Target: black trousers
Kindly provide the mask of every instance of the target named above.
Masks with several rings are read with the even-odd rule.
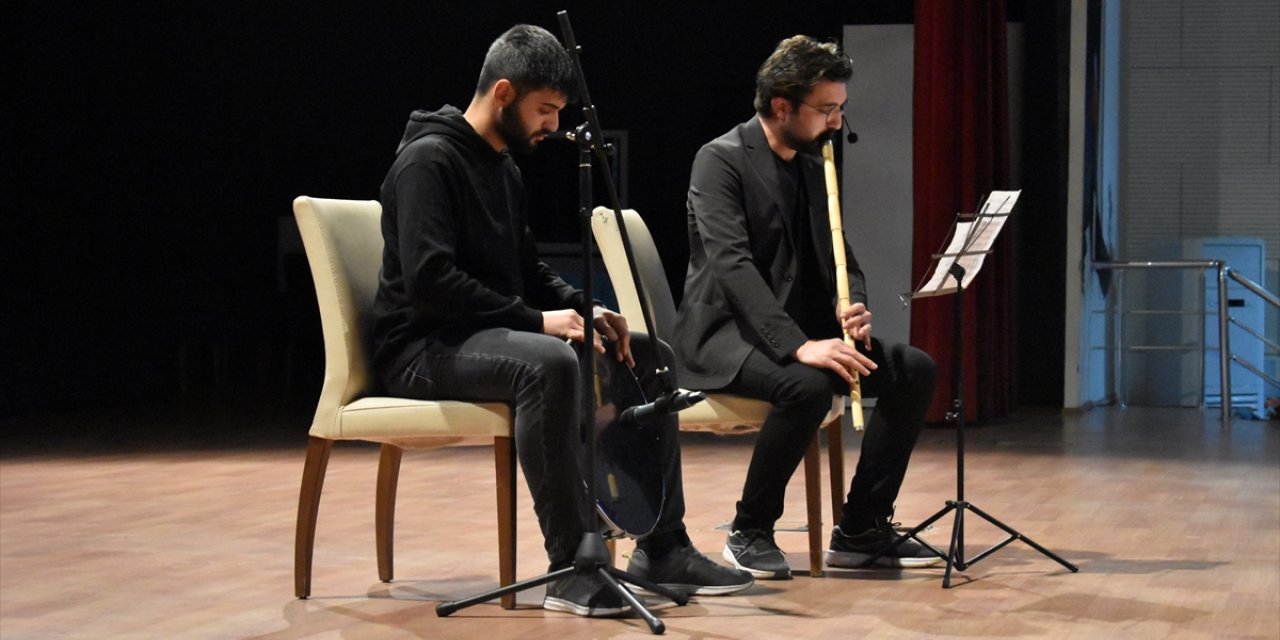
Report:
[[[552,568],[564,567],[572,560],[584,531],[597,530],[593,497],[586,496],[584,471],[581,464],[581,379],[576,346],[549,335],[498,328],[438,337],[403,370],[384,377],[384,383],[390,394],[408,398],[507,402],[513,407],[514,435],[518,459],[530,490]],[[654,464],[661,465],[666,494],[656,527],[645,539],[667,546],[686,539],[677,417],[672,414],[653,425],[661,434]],[[660,390],[653,351],[646,334],[631,333],[632,349],[641,386],[648,399]],[[658,345],[670,352],[665,342]]]
[[[849,395],[848,384],[834,372],[811,367],[793,360],[778,364],[756,350],[747,359],[735,379],[723,391],[766,400],[774,404],[756,439],[733,529],[772,529],[783,513],[786,485],[802,459],[823,418],[830,408],[833,394]],[[869,355],[879,368],[861,379],[863,396],[877,398],[876,408],[866,424],[859,461],[841,514],[841,524],[862,526],[870,519],[890,516],[904,478],[909,460],[934,393],[937,366],[928,354],[907,344],[884,345],[874,337]]]

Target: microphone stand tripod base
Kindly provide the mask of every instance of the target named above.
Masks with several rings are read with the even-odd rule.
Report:
[[[943,588],[950,588],[953,570],[961,572],[1014,541],[1021,540],[1037,551],[1057,562],[1072,572],[1078,572],[1078,567],[1071,563],[965,500],[947,500],[943,508],[924,521],[902,534],[883,550],[869,558],[860,567],[867,568],[872,567],[875,560],[887,554],[907,540],[913,538],[947,562],[942,584]],[[966,560],[964,556],[964,514],[965,510],[970,510],[1006,534],[1006,538],[978,554]],[[917,537],[918,533],[954,510],[955,515],[949,549],[945,554],[927,542]]]
[[[460,609],[561,579],[575,573],[596,574],[606,586],[630,605],[631,609],[643,618],[653,633],[659,635],[665,632],[665,626],[622,582],[632,584],[669,599],[679,606],[685,606],[689,600],[689,595],[675,591],[611,566],[611,558],[603,537],[598,533],[587,532],[583,534],[572,565],[562,569],[461,600],[440,603],[435,607],[438,617],[446,617]]]

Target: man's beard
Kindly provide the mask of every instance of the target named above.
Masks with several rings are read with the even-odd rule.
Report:
[[[531,140],[534,134],[525,128],[521,122],[517,108],[519,99],[500,109],[500,117],[496,125],[496,131],[507,145],[509,152],[524,155],[532,153],[536,148],[536,144]],[[544,131],[538,134],[548,133]]]
[[[802,153],[813,155],[820,155],[822,146],[827,140],[832,138],[834,132],[830,131],[823,131],[814,138],[806,140],[797,135],[790,127],[783,127],[782,132],[783,142],[788,146]]]

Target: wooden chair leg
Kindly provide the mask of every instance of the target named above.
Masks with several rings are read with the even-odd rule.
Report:
[[[389,444],[382,444],[378,472],[375,513],[376,548],[379,577],[382,582],[391,583],[394,574],[393,559],[395,511],[398,486],[398,479],[403,451],[400,447]]]
[[[319,504],[329,457],[332,447],[333,441],[316,437],[310,437],[302,477],[296,527],[295,550],[295,596],[300,599],[308,598],[310,594],[314,543]]]
[[[833,525],[839,523],[843,504],[848,489],[844,477],[844,460],[842,440],[842,420],[825,428],[827,435],[828,445],[830,494]]]
[[[495,437],[495,459],[499,553],[499,586],[507,586],[515,583],[516,565],[516,460],[512,437]],[[512,609],[516,606],[516,594],[506,594],[499,599],[503,609]]]
[[[810,577],[819,577],[823,576],[823,553],[822,540],[824,532],[821,516],[820,462],[820,448],[817,432],[805,453],[804,462],[810,567]]]

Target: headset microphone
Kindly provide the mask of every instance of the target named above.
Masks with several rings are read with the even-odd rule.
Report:
[[[847,131],[846,138],[849,143],[852,144],[856,143],[858,140],[858,135],[852,131],[850,127],[846,117],[842,113],[842,120],[845,130]]]

